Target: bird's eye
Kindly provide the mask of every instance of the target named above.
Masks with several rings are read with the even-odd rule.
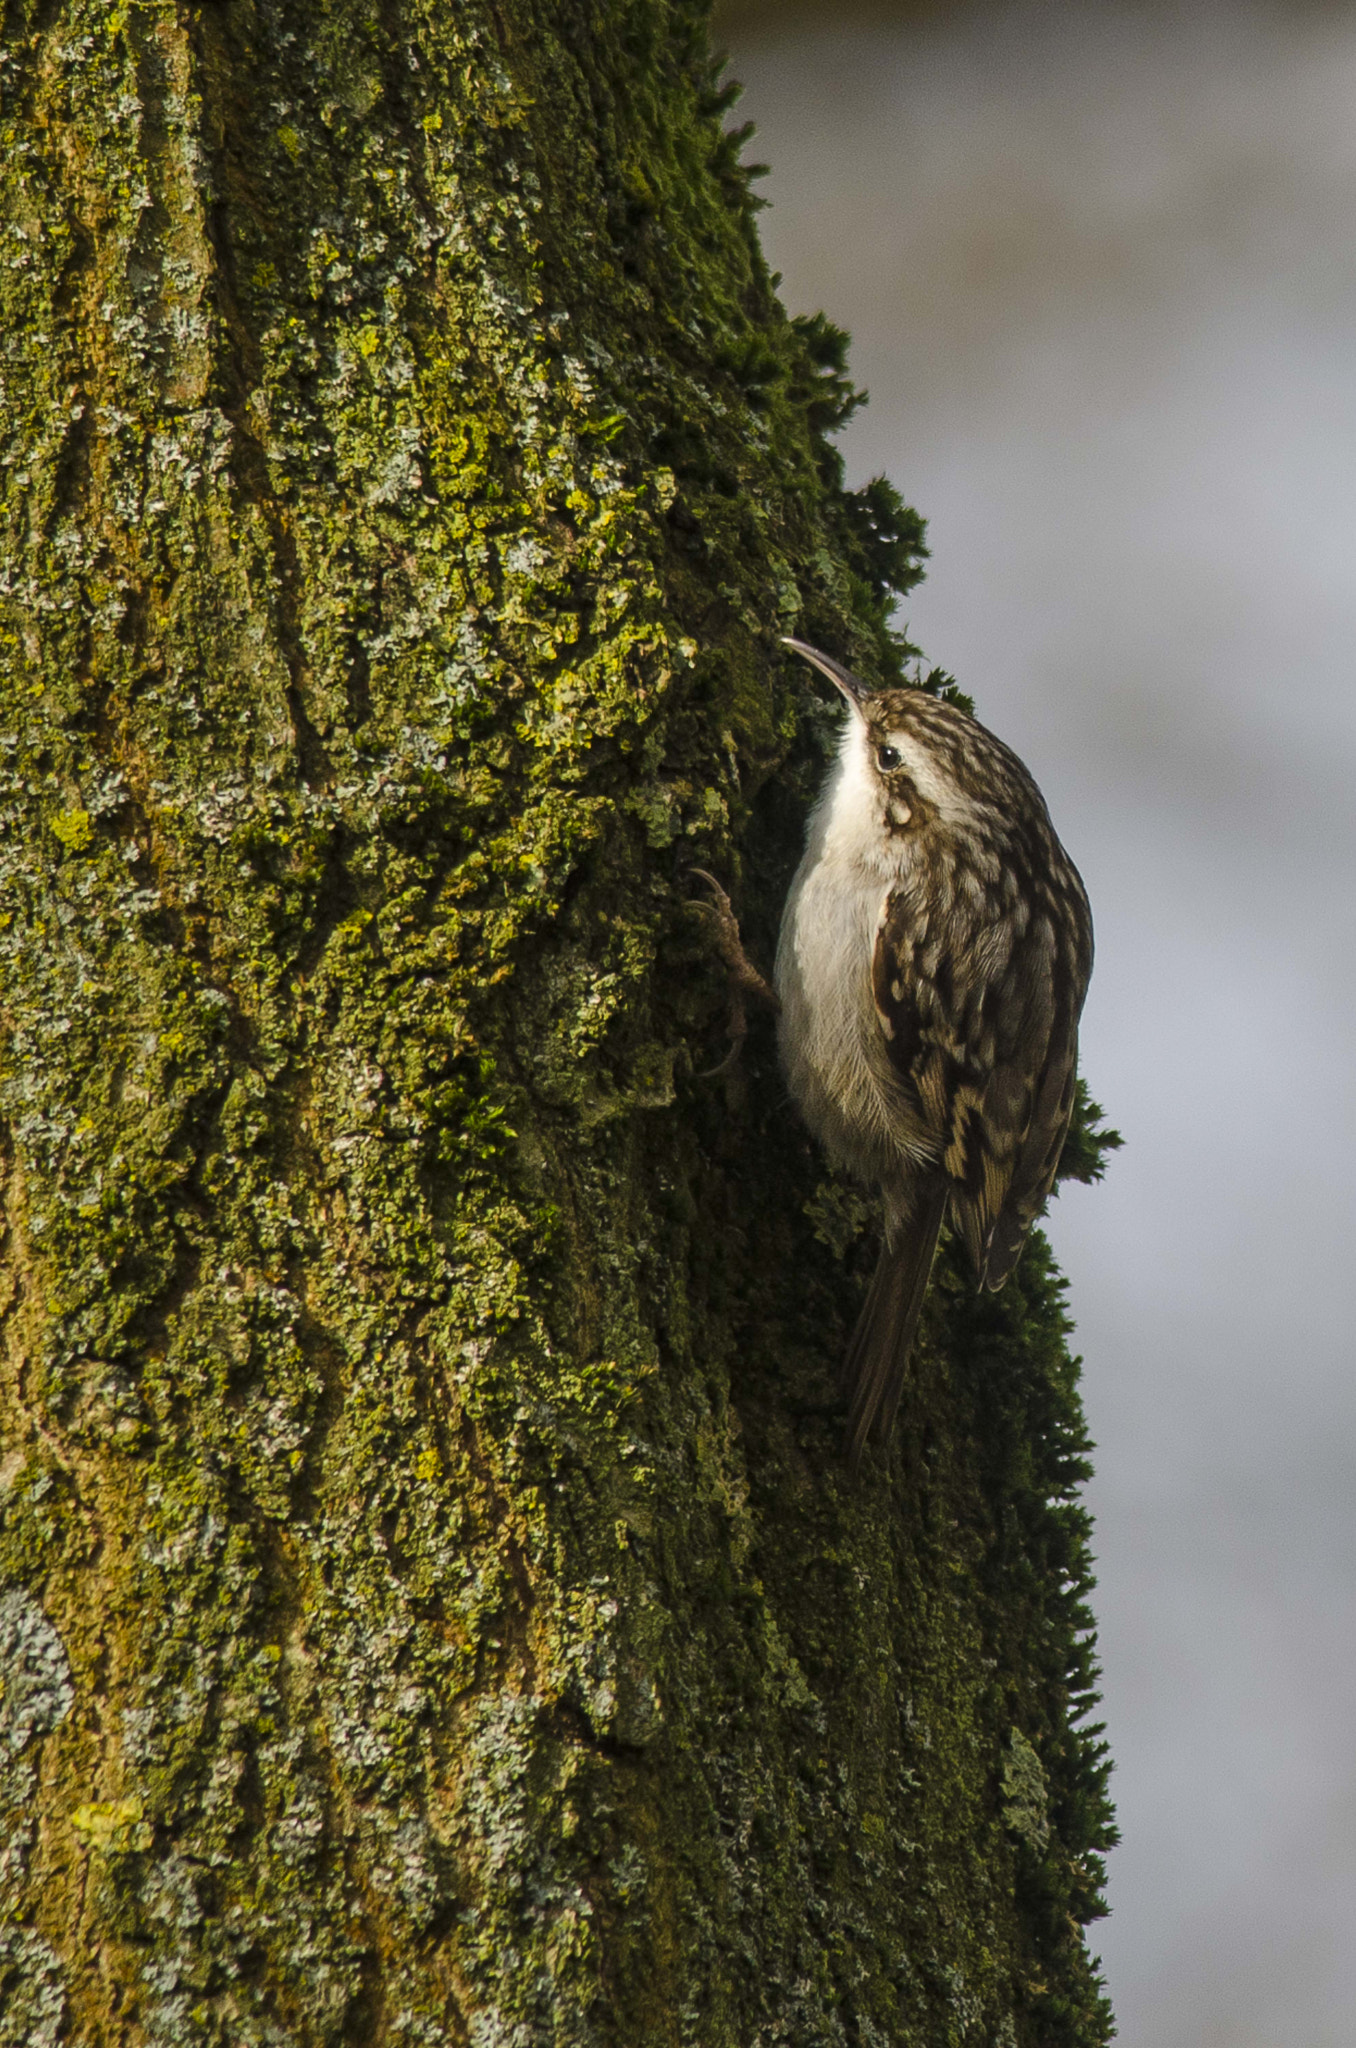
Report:
[[[878,767],[885,772],[898,768],[901,764],[901,756],[898,750],[891,746],[886,745],[879,748],[877,754]]]

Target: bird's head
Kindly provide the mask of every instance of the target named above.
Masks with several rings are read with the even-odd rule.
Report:
[[[804,642],[789,638],[783,643],[804,657],[836,686],[848,707],[835,800],[870,818],[886,839],[914,836],[934,825],[962,828],[974,825],[982,808],[1001,804],[1009,762],[1029,781],[1007,749],[966,713],[916,687],[872,690],[840,663]]]

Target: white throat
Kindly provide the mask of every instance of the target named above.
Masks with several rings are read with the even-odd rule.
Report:
[[[802,872],[814,861],[825,860],[846,876],[855,871],[878,888],[900,873],[898,849],[884,822],[884,791],[871,762],[865,727],[857,716],[850,713],[840,739],[837,762],[829,775],[810,821]]]

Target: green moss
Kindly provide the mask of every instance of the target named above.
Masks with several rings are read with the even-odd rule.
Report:
[[[697,1078],[722,1043],[725,992],[687,908],[694,864],[731,877],[753,942],[766,950],[834,718],[776,638],[796,626],[883,674],[899,670],[888,606],[920,573],[922,525],[885,484],[847,495],[828,435],[855,402],[841,335],[783,317],[758,256],[748,187],[695,4],[317,6],[14,5],[6,24],[0,193],[1,1088],[7,1221],[0,1565],[69,1665],[70,1710],[24,1735],[6,1857],[7,1970],[35,2038],[162,2044],[761,2042],[1094,2044],[1108,2025],[1076,1923],[1093,1913],[1108,1811],[1091,1701],[1083,1442],[1060,1285],[1040,1248],[996,1302],[942,1273],[897,1454],[848,1488],[830,1380],[869,1250],[861,1203],[826,1183],[758,1034],[730,1083]]]

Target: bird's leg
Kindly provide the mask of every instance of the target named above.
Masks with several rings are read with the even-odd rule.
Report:
[[[728,895],[718,881],[708,871],[693,869],[694,875],[708,886],[712,901],[695,901],[692,905],[708,922],[727,973],[730,992],[730,1011],[727,1033],[731,1041],[731,1050],[720,1063],[698,1078],[714,1078],[728,1071],[736,1061],[747,1033],[747,1001],[751,997],[768,1004],[775,1013],[780,1012],[780,1001],[774,989],[747,957]]]

